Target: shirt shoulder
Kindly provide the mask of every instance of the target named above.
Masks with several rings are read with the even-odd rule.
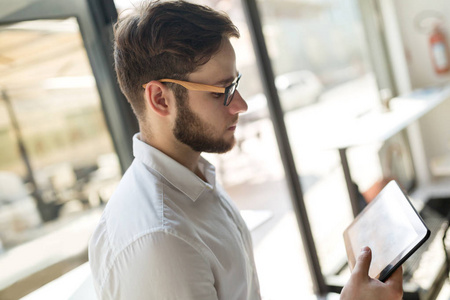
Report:
[[[102,219],[108,231],[112,234],[110,238],[116,248],[124,247],[131,241],[148,231],[152,231],[163,228],[164,222],[164,196],[165,184],[159,174],[148,169],[142,164],[135,160],[131,166],[124,175],[113,195],[108,202],[103,212]]]
[[[194,203],[187,196],[174,187],[157,172],[139,161],[135,160],[123,177],[116,190],[106,206],[99,222],[91,238],[89,248],[89,258],[96,289],[100,288],[119,269],[121,265],[139,261],[139,256],[131,253],[137,252],[153,248],[154,253],[164,252],[164,243],[157,245],[153,236],[158,237],[157,241],[166,240],[175,244],[174,239],[178,242],[195,250],[198,256],[205,252],[200,244],[191,236],[192,229],[189,223],[183,224],[184,219],[178,217],[179,211],[174,210],[179,205],[183,206]]]

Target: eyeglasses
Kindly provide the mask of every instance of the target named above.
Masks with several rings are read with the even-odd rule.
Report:
[[[211,92],[220,94],[224,94],[224,103],[223,101],[224,106],[228,106],[231,102],[238,86],[241,77],[240,73],[237,78],[233,82],[233,83],[226,87],[220,87],[209,85],[178,80],[170,79],[161,79],[157,81],[162,82],[167,82],[174,83],[180,85],[189,90]],[[141,86],[145,89],[146,87],[148,83]]]

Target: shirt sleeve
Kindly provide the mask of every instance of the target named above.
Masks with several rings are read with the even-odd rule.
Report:
[[[109,275],[103,286],[101,294],[101,299],[161,299],[212,300],[217,299],[217,293],[214,286],[215,282],[211,267],[203,255],[185,240],[166,232],[154,232],[138,239],[119,254],[112,267]]]

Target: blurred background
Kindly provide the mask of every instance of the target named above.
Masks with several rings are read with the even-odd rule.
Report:
[[[236,134],[239,142],[233,150],[223,155],[204,154],[217,167],[219,180],[238,206],[251,231],[263,299],[334,299],[349,276],[342,233],[356,215],[390,179],[396,179],[408,193],[433,233],[432,238],[405,268],[405,299],[450,299],[446,265],[445,233],[450,208],[450,4],[447,0],[257,0],[193,0],[228,13],[241,32],[241,38],[232,41],[236,51],[238,69],[243,74],[239,90],[250,108],[241,116]],[[0,299],[95,299],[87,261],[87,243],[105,205],[131,160],[131,136],[138,128],[129,106],[117,86],[111,59],[112,25],[117,16],[141,2],[126,0],[20,0],[0,0]],[[260,59],[266,49],[269,60],[268,73]],[[255,38],[259,30],[263,33],[263,46]],[[271,95],[269,80],[275,88],[276,96]],[[253,25],[255,18],[261,23],[256,29]]]

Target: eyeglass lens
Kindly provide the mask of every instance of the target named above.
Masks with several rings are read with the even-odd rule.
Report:
[[[230,104],[233,98],[235,93],[238,86],[239,81],[240,77],[239,77],[236,82],[231,85],[227,90],[225,94],[225,96],[224,105],[227,106]]]

